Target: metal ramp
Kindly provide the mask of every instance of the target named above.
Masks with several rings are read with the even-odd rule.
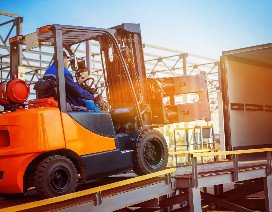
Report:
[[[155,173],[133,178],[114,183],[93,188],[58,197],[28,203],[4,208],[0,209],[0,212],[13,211],[35,211],[39,210],[44,211],[58,210],[63,211],[72,211],[76,210],[83,211],[113,211],[117,210],[158,197],[171,194],[175,188],[174,179],[171,179],[170,174],[175,172],[175,168],[165,170]]]
[[[253,206],[249,207],[250,205],[246,197],[257,192],[264,191],[265,199],[256,200],[256,204],[259,204],[259,208],[268,211],[272,211],[272,187],[271,156],[272,148],[264,149],[244,150],[221,152],[212,152],[194,153],[190,154],[192,162],[192,166],[173,168],[158,172],[138,177],[134,177],[124,180],[93,188],[87,189],[70,194],[50,199],[35,201],[29,201],[28,203],[19,205],[15,204],[10,207],[3,207],[3,200],[0,200],[0,212],[13,211],[83,211],[161,211],[193,211],[197,212],[214,208],[235,211],[253,211]],[[217,156],[218,155],[233,155],[233,160],[226,162],[217,162],[205,164],[197,164],[197,158],[204,157]],[[245,154],[255,153],[258,152],[267,152],[267,160],[244,161],[238,162],[238,155]],[[235,182],[235,188],[224,192],[224,185]],[[208,192],[209,187],[214,187],[214,193]]]

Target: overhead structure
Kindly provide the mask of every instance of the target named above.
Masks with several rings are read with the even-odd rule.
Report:
[[[218,80],[218,63],[216,59],[184,52],[177,50],[167,48],[149,44],[143,44],[146,71],[147,76],[157,78],[173,77],[185,75],[190,75],[205,74],[207,78],[209,102],[213,119],[218,118],[218,89],[219,85]],[[53,48],[49,47],[41,47],[31,50],[23,49],[22,62],[23,69],[19,71],[19,76],[25,79],[31,85],[31,93],[32,98],[35,98],[33,88],[33,86],[43,74],[52,61],[53,52]],[[105,83],[102,76],[102,66],[98,42],[86,42],[86,45],[74,45],[73,50],[78,57],[86,57],[87,67],[90,73],[95,76],[95,83],[100,91],[106,92],[105,87]],[[5,41],[0,46],[0,66],[1,80],[9,79],[9,52],[8,39],[12,33],[8,32],[9,35],[2,39]],[[13,19],[7,22],[0,24],[3,25],[13,23],[11,30],[16,26],[16,35],[22,34],[22,18],[15,15],[4,12],[2,12],[2,15],[8,15],[7,18],[13,17]],[[198,96],[192,93],[185,95],[186,101],[182,103],[192,103],[197,102]],[[20,25],[14,25],[14,23],[20,23]],[[88,58],[86,52],[90,52]],[[2,38],[5,35],[1,35]]]
[[[9,42],[9,38],[15,35],[21,35],[22,33],[22,28],[23,18],[15,14],[3,11],[0,11],[0,16],[4,18],[4,22],[0,23],[1,32],[0,37],[0,64],[1,74],[0,79],[1,77],[1,83],[3,78],[7,78],[10,67],[8,60],[9,60],[10,51]],[[21,66],[23,56],[25,60],[25,58],[22,54],[22,50],[21,48],[18,50],[19,54],[19,63]],[[3,72],[7,72],[3,74]]]

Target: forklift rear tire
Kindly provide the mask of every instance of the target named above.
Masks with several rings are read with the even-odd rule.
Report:
[[[72,161],[68,158],[60,155],[53,155],[55,156],[50,156],[42,160],[37,167],[35,171],[34,178],[34,184],[38,193],[42,197],[49,198],[66,194],[74,192],[77,186],[77,172],[75,166]]]
[[[135,165],[133,171],[138,175],[142,175],[152,173],[158,171],[164,170],[166,168],[168,160],[168,150],[166,142],[162,134],[157,131],[152,129],[153,130],[147,130],[145,131],[140,135],[138,140],[136,144]]]

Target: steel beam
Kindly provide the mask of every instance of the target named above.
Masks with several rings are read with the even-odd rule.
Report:
[[[12,32],[14,27],[16,26],[13,24],[5,38],[4,43],[6,44],[7,41],[10,36],[11,32]]]
[[[234,155],[233,156],[233,167],[234,165],[233,172],[233,181],[235,182],[239,181],[238,174],[239,170],[238,169],[238,155],[236,154]]]
[[[203,187],[216,185],[228,183],[233,183],[232,173],[219,173],[221,174],[198,177],[198,180],[197,187]],[[264,168],[259,168],[261,169],[253,170],[249,170],[241,172],[238,173],[239,180],[241,181],[259,178],[266,177],[266,169]],[[180,178],[178,177],[176,178],[177,182],[177,187],[180,188],[190,188],[195,186],[195,183],[192,178],[188,177]]]
[[[190,188],[189,191],[189,198],[190,212],[200,212],[202,211],[201,198],[200,189],[198,188]]]
[[[20,55],[19,50],[20,50],[18,42],[14,43],[13,43],[10,48],[11,53],[10,60],[10,75],[13,80],[14,76],[18,76],[18,67],[20,63],[20,59],[19,57]]]
[[[266,210],[267,212],[271,212],[272,210],[272,175],[265,177],[264,180],[264,184],[265,198]]]
[[[17,17],[15,23],[14,23],[16,26],[16,34],[17,36],[22,35],[22,28],[23,18],[21,17]],[[23,65],[22,64],[22,55],[23,57],[22,52],[22,46],[20,45],[18,46],[19,50],[18,48],[19,58],[19,66]]]
[[[14,19],[4,22],[0,23],[0,27],[1,26],[14,22]]]
[[[183,73],[183,75],[187,75],[187,60],[188,54],[184,53],[183,55],[182,53],[182,63],[183,69],[182,67]]]
[[[218,184],[220,185],[214,185],[214,193],[215,195],[219,195],[223,193],[223,184]],[[207,193],[206,191],[205,193]]]
[[[6,16],[14,18],[20,17],[16,14],[4,11],[0,11],[0,15]]]
[[[198,158],[194,157],[192,159],[192,187],[198,187],[198,176],[197,163],[197,159]]]
[[[223,198],[229,200],[234,200],[239,199],[244,197],[258,192],[263,191],[263,179],[258,179],[256,182],[252,182],[245,185],[243,185],[237,188],[235,188],[231,190],[225,192],[219,195],[218,197]]]
[[[272,173],[272,159],[271,152],[267,152],[267,175],[271,175]]]
[[[3,39],[2,35],[0,35],[0,39],[3,44],[5,49],[9,52],[10,50],[9,46],[6,44],[4,38]]]
[[[213,203],[218,206],[223,207],[227,209],[228,209],[241,212],[253,212],[252,210],[242,207],[233,203],[227,201],[223,199],[217,197],[213,195],[206,193],[201,193],[202,198],[207,201],[209,201]]]
[[[91,73],[91,50],[90,41],[86,41],[86,59],[87,67],[88,75],[92,74]]]
[[[144,212],[142,211],[154,212],[152,211],[156,212],[160,210],[160,209],[155,207],[153,208],[139,208],[135,210],[131,210],[131,211],[136,212]],[[119,212],[118,210],[117,212]]]
[[[157,49],[165,51],[167,51],[175,53],[183,54],[184,52],[177,50],[169,48],[162,47],[150,44],[144,44],[146,48],[147,47]],[[206,60],[211,60],[209,61],[217,62],[217,59],[212,58],[199,55],[195,54],[193,54],[189,53],[190,56],[195,57]]]
[[[254,198],[255,197],[251,197],[249,198],[241,198],[234,201],[231,201],[231,202],[243,207],[245,207],[252,210],[257,211],[264,211],[266,210],[265,203],[265,199],[263,198],[258,197]]]
[[[178,195],[177,195],[164,199],[159,202],[159,206],[162,208],[166,208],[171,206],[182,202],[190,200],[189,199],[189,194],[187,193],[183,193]]]
[[[65,82],[64,73],[63,54],[62,34],[62,30],[57,28],[55,28],[54,33],[54,37],[55,43],[54,41],[55,59],[54,57],[57,73],[56,71],[57,79],[57,88],[60,111],[65,112],[67,111],[66,104],[66,95]]]

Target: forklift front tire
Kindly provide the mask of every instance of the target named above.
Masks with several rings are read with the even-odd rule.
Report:
[[[165,169],[168,161],[168,150],[166,142],[162,134],[157,131],[152,129],[153,130],[147,130],[142,133],[141,133],[136,144],[135,162],[134,171],[137,175],[142,175],[151,173]]]

